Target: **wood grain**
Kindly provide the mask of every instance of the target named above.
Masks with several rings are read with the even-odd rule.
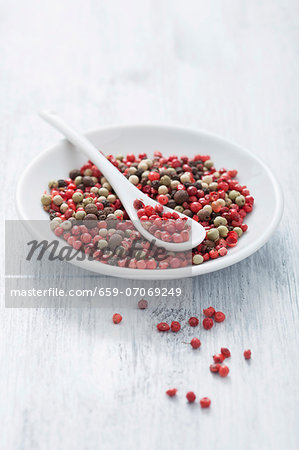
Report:
[[[298,293],[298,185],[299,101],[298,15],[299,4],[294,0],[229,0],[208,2],[201,0],[163,0],[127,1],[71,0],[44,2],[1,1],[0,36],[0,116],[2,239],[4,226],[3,217],[15,219],[14,184],[26,165],[38,152],[56,141],[58,135],[39,120],[35,112],[42,108],[55,109],[83,130],[110,123],[167,122],[203,128],[235,140],[261,156],[279,177],[285,196],[285,212],[281,225],[268,244],[247,260],[219,272],[194,279],[186,287],[184,303],[157,299],[146,312],[137,311],[134,298],[127,301],[122,325],[115,327],[111,322],[111,313],[123,308],[122,297],[101,308],[7,309],[1,308],[0,373],[1,448],[6,449],[196,449],[298,449],[298,365],[297,361]],[[181,335],[161,335],[153,332],[155,322],[168,317],[181,318],[198,313],[210,303],[226,312],[228,321],[201,336],[204,344],[198,353],[181,344]],[[207,369],[212,356],[223,344],[231,348],[230,376],[223,380],[212,376]],[[212,407],[208,412],[185,402],[185,391],[190,390],[212,397]],[[179,397],[170,402],[163,392],[173,385],[179,389]],[[241,352],[249,346],[253,352],[252,360],[245,363]],[[184,339],[193,335],[190,329],[185,328]],[[1,268],[4,274],[4,261],[2,257]],[[4,277],[0,289],[4,293]]]

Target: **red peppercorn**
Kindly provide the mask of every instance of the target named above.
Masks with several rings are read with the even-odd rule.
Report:
[[[159,180],[160,178],[160,174],[157,172],[150,172],[148,175],[148,179],[151,181]]]
[[[210,367],[210,371],[213,373],[217,373],[217,371],[218,373],[220,366],[221,368],[220,363],[214,363],[216,364],[211,364]]]
[[[203,319],[203,327],[207,330],[211,329],[213,327],[214,323],[212,318],[207,317]]]
[[[120,314],[116,313],[115,313],[112,318],[114,324],[119,324],[122,320],[122,316]]]
[[[162,322],[158,324],[157,323],[157,327],[158,331],[163,331],[161,332],[169,331],[170,327],[167,323],[163,322]]]
[[[229,358],[231,355],[231,353],[229,349],[227,348],[221,348],[221,352],[224,356],[225,358]]]
[[[191,391],[187,393],[186,396],[187,399],[189,403],[193,403],[195,400],[196,398],[196,394],[195,396],[194,392]]]
[[[144,205],[142,201],[137,199],[135,200],[134,201],[133,205],[136,210],[138,210],[144,207]]]
[[[199,323],[199,319],[196,317],[190,317],[189,320],[189,324],[191,327],[195,327],[198,326]]]
[[[191,345],[194,349],[198,349],[201,345],[201,341],[197,338],[193,338],[190,343]]]
[[[180,323],[176,321],[172,321],[171,326],[171,331],[176,332],[178,332],[181,328],[181,327]]]
[[[176,395],[177,391],[177,389],[175,388],[171,388],[173,389],[168,389],[166,392],[166,394],[170,397],[172,397]]]
[[[215,313],[215,309],[211,306],[203,310],[203,314],[207,317],[212,317]]]
[[[213,355],[214,362],[217,363],[221,363],[223,362],[225,358],[223,354],[221,353],[219,354]]]
[[[251,350],[249,349],[247,350],[245,350],[243,354],[244,354],[244,358],[247,360],[251,358]]]
[[[135,160],[135,155],[133,154],[128,154],[127,157],[127,161],[132,162],[136,161]]]
[[[215,322],[220,323],[224,321],[226,317],[224,313],[220,311],[219,311],[215,313],[214,318]]]
[[[200,399],[200,405],[202,408],[206,408],[210,407],[211,403],[211,400],[207,397],[202,397],[204,398]]]
[[[229,368],[227,366],[223,365],[222,367],[221,365],[218,372],[221,377],[225,377],[227,376],[229,372]]]

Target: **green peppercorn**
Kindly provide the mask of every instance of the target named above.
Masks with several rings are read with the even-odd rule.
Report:
[[[208,175],[207,175],[203,177],[202,176],[202,181],[205,183],[209,184],[208,185],[213,182],[213,180],[212,176]]]
[[[217,229],[221,238],[226,237],[228,233],[228,228],[226,226],[222,225],[220,225]]]
[[[233,190],[231,191],[230,191],[228,195],[229,195],[229,198],[234,201],[240,194],[238,191],[234,190]]]
[[[238,237],[241,237],[243,233],[242,229],[239,227],[234,227],[233,229],[238,235]]]
[[[83,194],[80,192],[75,192],[72,197],[72,199],[75,203],[79,203],[82,202],[83,198]]]
[[[134,185],[137,185],[139,183],[139,179],[138,176],[134,175],[132,175],[129,177],[129,181]]]
[[[167,194],[168,193],[168,189],[166,185],[162,185],[160,186],[159,186],[158,190],[158,194],[163,195]]]
[[[83,220],[85,218],[86,214],[86,212],[84,211],[76,211],[75,215],[75,219],[78,220]]]
[[[58,186],[58,182],[54,180],[50,180],[52,181],[49,181],[48,186],[50,189],[55,188],[59,187]]]
[[[72,225],[70,221],[68,220],[65,221],[61,223],[61,227],[65,230],[70,230],[72,227]]]
[[[63,213],[65,213],[69,207],[68,207],[67,203],[62,203],[60,206],[60,211]]]
[[[47,194],[43,194],[41,198],[41,203],[45,206],[47,206],[51,204],[51,196]]]
[[[107,201],[111,202],[109,203],[114,203],[116,200],[116,196],[113,194],[111,194],[107,196]]]
[[[178,206],[175,206],[174,210],[180,213],[183,213],[184,209],[181,205],[176,205]]]
[[[63,199],[60,195],[56,195],[55,197],[54,195],[53,202],[54,204],[58,206],[59,206],[63,203]]]
[[[170,186],[171,182],[171,180],[169,176],[168,175],[164,175],[160,178],[160,182],[162,185],[169,186]]]
[[[100,236],[105,237],[107,236],[108,230],[105,228],[101,228],[103,229],[100,229],[98,233],[99,233]]]
[[[87,197],[83,199],[83,203],[84,207],[89,204],[92,204],[94,201],[95,200],[91,197]]]
[[[202,263],[203,263],[204,259],[202,256],[203,255],[197,254],[196,253],[193,257],[192,262],[193,260],[193,264],[198,265]]]
[[[238,195],[235,199],[235,203],[239,206],[243,206],[245,203],[245,197],[242,195]]]
[[[102,250],[108,247],[108,243],[107,240],[103,239],[102,239],[98,241],[97,246],[100,250]]]
[[[220,216],[217,216],[214,220],[214,222],[213,222],[216,227],[218,227],[222,225],[226,225],[227,224],[227,220],[224,218]]]
[[[217,182],[213,182],[209,184],[209,190],[212,191],[216,191],[218,187],[218,183]]]
[[[213,161],[209,160],[208,160],[204,162],[204,167],[208,168],[206,169],[211,169],[214,165]]]
[[[104,196],[106,198],[109,194],[109,193],[108,189],[101,187],[98,191],[98,195],[100,196]]]
[[[215,229],[210,229],[207,233],[207,239],[214,241],[217,241],[219,238],[219,233],[218,229],[214,228]]]
[[[74,182],[76,185],[77,186],[82,184],[83,177],[81,176],[77,176],[74,181]]]

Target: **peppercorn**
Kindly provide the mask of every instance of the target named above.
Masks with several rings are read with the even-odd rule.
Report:
[[[196,397],[197,396],[193,393],[195,392],[191,392],[191,391],[187,393],[186,396],[187,399],[189,403],[193,403],[195,401]]]
[[[211,306],[203,310],[203,314],[207,317],[212,317],[215,313],[215,309]]]
[[[171,324],[171,331],[176,332],[178,332],[181,328],[181,326],[179,322],[175,321],[174,320]]]
[[[51,204],[51,196],[46,194],[43,194],[41,198],[41,203],[45,206],[47,206]]]
[[[76,169],[74,169],[69,172],[69,177],[73,180],[75,180],[75,178],[81,175],[80,170]]]
[[[170,327],[167,323],[163,322],[162,322],[158,324],[157,323],[157,327],[158,331],[163,331],[161,332],[169,331]]]
[[[191,327],[195,327],[198,326],[199,323],[199,319],[196,317],[190,317],[189,320],[189,324]]]
[[[191,343],[190,341],[191,346],[195,349],[198,349],[201,345],[201,341],[197,338],[192,338]]]
[[[173,389],[168,389],[166,392],[166,394],[170,397],[172,397],[176,395],[177,391],[177,389],[175,388],[171,388]]]
[[[88,203],[88,204],[84,206],[85,212],[88,214],[92,214],[96,215],[98,212],[98,210],[95,204],[93,203]]]
[[[227,376],[229,372],[229,368],[227,366],[223,365],[222,367],[221,365],[218,372],[221,377],[225,377]]]
[[[207,233],[207,237],[209,240],[216,241],[219,239],[219,233],[218,229],[217,229],[213,228],[215,229],[210,229]]]
[[[115,324],[119,324],[122,320],[122,316],[120,314],[116,313],[113,316],[113,323]]]
[[[214,318],[215,322],[219,323],[224,321],[225,319],[225,314],[222,312],[219,311],[215,313]]]
[[[188,201],[189,197],[187,191],[183,190],[179,190],[175,193],[174,198],[175,202],[180,205]]]
[[[214,323],[212,319],[213,318],[207,317],[203,319],[203,327],[207,330],[211,329],[213,327]]]
[[[194,265],[202,264],[204,260],[202,256],[203,255],[197,254],[195,255],[194,255],[192,260]]]
[[[148,305],[148,304],[147,300],[143,299],[139,300],[138,304],[138,308],[141,309],[147,309]]]
[[[251,350],[249,349],[247,350],[245,350],[244,353],[244,358],[247,360],[251,358]]]
[[[225,358],[229,358],[231,355],[231,353],[229,349],[227,348],[221,348],[221,352],[224,356]]]
[[[202,397],[204,398],[200,399],[200,406],[203,408],[209,408],[211,404],[211,400],[207,397]]]

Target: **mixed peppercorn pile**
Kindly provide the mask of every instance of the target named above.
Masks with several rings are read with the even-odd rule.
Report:
[[[141,191],[159,203],[155,211],[140,203],[137,194],[135,206],[141,220],[148,222],[153,214],[157,227],[164,215],[163,210],[164,205],[174,210],[173,215],[167,219],[177,224],[179,231],[170,237],[171,233],[162,227],[151,229],[164,239],[182,242],[189,239],[189,230],[184,228],[184,224],[177,216],[176,212],[182,213],[200,223],[206,229],[206,239],[189,253],[166,253],[161,261],[155,258],[155,248],[140,236],[108,181],[90,160],[79,169],[71,170],[68,178],[49,182],[49,193],[45,192],[41,199],[44,210],[48,212],[51,220],[51,227],[55,234],[62,237],[72,247],[103,263],[139,269],[162,269],[184,267],[191,264],[195,265],[226,255],[228,248],[236,246],[239,238],[248,228],[244,222],[245,216],[253,210],[254,199],[246,186],[242,186],[236,178],[237,170],[216,169],[208,155],[197,155],[190,159],[186,156],[179,157],[174,155],[165,157],[159,152],[155,152],[152,160],[144,153],[137,156],[133,154],[108,156],[108,160],[122,172],[125,177]]]

